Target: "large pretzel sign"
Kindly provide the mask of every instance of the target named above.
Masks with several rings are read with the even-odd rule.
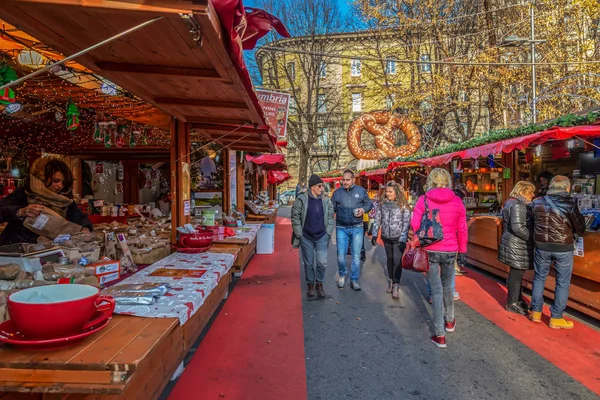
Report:
[[[386,111],[375,111],[362,115],[353,121],[349,127],[347,135],[348,146],[351,153],[356,159],[372,160],[376,160],[401,156],[406,157],[416,153],[420,146],[421,142],[421,136],[416,126],[405,117],[395,113]],[[370,150],[364,149],[361,144],[361,135],[364,128],[375,137],[375,144],[378,149]],[[407,144],[399,147],[395,147],[397,130],[401,130],[407,138]]]

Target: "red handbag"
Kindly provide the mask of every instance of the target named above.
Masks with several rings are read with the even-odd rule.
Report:
[[[420,246],[419,238],[415,235],[414,235],[412,240],[407,243],[407,247],[405,252],[402,258],[402,268],[418,272],[427,272],[429,268],[428,254],[424,247]]]

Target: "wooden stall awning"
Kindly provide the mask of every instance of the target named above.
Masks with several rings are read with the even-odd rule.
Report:
[[[551,140],[565,140],[577,137],[586,137],[590,138],[600,136],[600,125],[581,125],[583,126],[563,127],[554,127],[544,131],[503,140],[455,152],[429,158],[418,160],[417,163],[432,167],[450,163],[454,158],[459,157],[463,159],[486,157],[491,154],[509,153],[515,150],[521,150],[527,147],[542,144]]]
[[[162,19],[94,50],[78,58],[79,63],[139,97],[163,112],[185,122],[192,123],[192,132],[217,141],[233,149],[270,152],[275,150],[275,139],[269,132],[247,73],[240,63],[241,56],[233,57],[214,8],[208,0],[104,0],[86,1],[76,0],[2,0],[0,4],[2,18],[65,55],[71,55],[142,23],[158,17]]]
[[[282,171],[287,169],[284,155],[280,154],[261,154],[263,155],[256,156],[246,155],[246,161],[251,162],[261,167],[266,170],[277,171]]]

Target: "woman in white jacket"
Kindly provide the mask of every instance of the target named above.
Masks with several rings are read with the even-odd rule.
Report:
[[[411,213],[406,197],[398,183],[391,181],[386,185],[384,197],[377,208],[374,219],[372,229],[372,244],[375,245],[380,230],[386,253],[388,273],[388,286],[387,293],[392,293],[393,299],[399,299],[399,283],[401,278],[402,272],[401,260],[406,246],[407,236],[410,225]]]

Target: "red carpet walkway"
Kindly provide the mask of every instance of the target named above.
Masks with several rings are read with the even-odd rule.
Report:
[[[529,321],[524,317],[506,312],[503,307],[506,301],[507,291],[506,287],[490,279],[475,271],[470,271],[466,276],[457,277],[456,286],[464,303],[546,359],[595,393],[600,395],[600,332],[590,328],[582,323],[575,322],[575,328],[571,330],[555,330],[548,327],[550,312],[545,306],[541,325]]]
[[[276,230],[275,255],[255,255],[200,345],[196,353],[172,391],[169,400],[256,399],[267,400],[271,399],[300,400],[307,399],[304,345],[298,252],[290,246],[291,229],[290,220],[278,219]]]

